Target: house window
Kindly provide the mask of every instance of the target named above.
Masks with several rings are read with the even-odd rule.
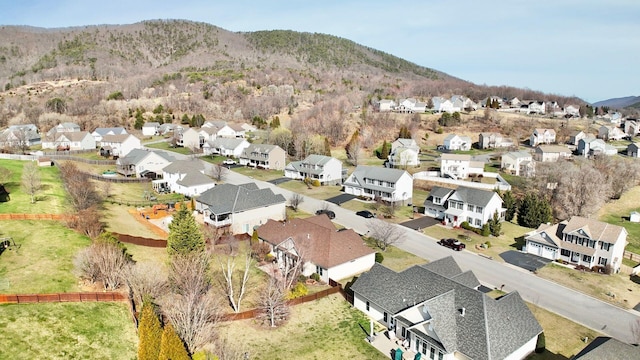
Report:
[[[561,249],[561,255],[564,256],[569,257],[570,255],[570,251],[566,249]]]
[[[457,208],[461,210],[463,210],[464,204],[462,202],[458,202],[457,204]]]
[[[607,264],[607,260],[608,260],[607,258],[599,257],[599,259],[598,264],[604,266],[608,265]]]
[[[366,311],[369,311],[370,309],[370,302],[368,301],[366,301]]]
[[[386,323],[388,323],[388,315],[385,311],[383,314],[383,321]]]
[[[473,219],[471,217],[467,217],[467,221],[469,224],[473,224]]]
[[[425,355],[426,355],[426,354],[428,350],[428,343],[424,342],[422,342],[422,346],[421,353]]]
[[[476,207],[476,212],[478,213],[482,213],[483,211],[483,207],[479,206]]]
[[[476,219],[475,221],[475,225],[477,226],[481,226],[481,221],[480,219]]]
[[[435,350],[437,350],[433,347],[431,347],[430,352],[430,359],[433,359],[431,360],[435,359]]]
[[[588,247],[593,248],[595,248],[596,241],[594,240],[588,240]]]
[[[316,266],[316,273],[321,276],[323,275],[323,268],[319,266]]]
[[[473,212],[474,210],[474,205],[469,204],[467,205],[468,211]]]
[[[436,204],[440,204],[441,202],[441,198],[437,197],[434,197],[434,201],[432,201]]]
[[[584,243],[584,239],[582,238],[578,238],[576,241],[577,244],[579,245],[583,245]]]
[[[592,257],[588,255],[583,255],[583,261],[586,262],[590,263],[592,259]]]
[[[600,249],[607,251],[609,251],[612,244],[605,242],[601,242],[600,245]]]

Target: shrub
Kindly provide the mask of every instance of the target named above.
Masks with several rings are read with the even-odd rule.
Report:
[[[310,275],[310,278],[314,280],[319,282],[321,279],[320,275],[318,273],[314,273]]]
[[[321,185],[320,181],[318,179],[314,179],[312,182],[312,185],[315,187],[320,187]]]
[[[305,284],[303,283],[298,282],[294,287],[294,288],[289,291],[287,295],[287,299],[291,300],[292,299],[298,298],[304,296],[308,294],[308,290]]]
[[[488,241],[486,241],[485,244],[486,248],[490,248],[491,247],[491,243]]]
[[[471,227],[467,221],[465,221],[461,223],[460,227],[467,230],[473,230],[475,229]]]
[[[378,252],[376,252],[375,255],[375,262],[378,263],[382,263],[384,259],[384,257],[382,253]]]
[[[437,135],[438,134],[442,134],[444,131],[442,127],[438,127],[436,130]]]
[[[265,257],[265,261],[267,262],[271,262],[274,261],[275,257],[271,254],[267,254]]]
[[[539,354],[544,352],[546,347],[546,344],[545,335],[543,331],[538,337],[536,345],[535,352]]]
[[[306,276],[301,274],[301,275],[298,276],[298,282],[304,282],[308,279],[307,278]]]
[[[485,223],[482,228],[480,232],[480,236],[481,235],[485,237],[488,237],[491,233],[490,229],[488,224]]]
[[[270,256],[271,247],[266,243],[259,243],[251,246],[251,250],[252,254],[256,260],[256,261],[260,262],[265,261],[270,261],[266,259]]]

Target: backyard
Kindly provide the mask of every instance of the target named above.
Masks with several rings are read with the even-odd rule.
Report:
[[[137,336],[130,312],[125,303],[111,303],[85,302],[83,303],[49,303],[0,305],[0,327],[2,334],[0,338],[0,357],[15,359],[119,359],[127,360],[137,358]]]
[[[640,255],[640,223],[633,223],[629,221],[629,216],[631,211],[640,211],[640,204],[637,202],[640,197],[640,186],[635,186],[623,194],[621,198],[610,202],[604,205],[600,210],[597,217],[602,221],[612,224],[624,227],[628,232],[627,241],[629,242],[626,248],[629,251]]]
[[[21,187],[21,178],[24,165],[29,162],[24,161],[2,160],[0,166],[7,168],[12,172],[11,180],[5,186],[10,194],[10,201],[0,203],[0,213],[48,213],[57,214],[66,212],[65,203],[66,195],[59,178],[59,171],[57,167],[39,167],[38,169],[41,179],[42,188],[36,195],[36,202],[32,204],[29,194],[25,193]]]
[[[149,144],[145,144],[145,147],[169,151],[185,155],[189,155],[192,154],[192,153],[191,149],[183,147],[174,147],[168,142],[163,142],[165,141],[161,142],[158,142]]]

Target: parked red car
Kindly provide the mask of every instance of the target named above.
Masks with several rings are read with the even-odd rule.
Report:
[[[451,238],[445,238],[447,239],[442,239],[437,243],[439,244],[446,247],[450,248],[456,251],[460,251],[466,248],[465,244],[455,239]]]

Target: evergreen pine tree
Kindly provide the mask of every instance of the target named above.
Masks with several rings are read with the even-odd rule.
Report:
[[[509,191],[511,190],[507,191],[501,196],[504,204],[504,206],[506,209],[505,217],[505,221],[512,221],[515,216],[517,208],[517,202],[511,191]]]
[[[488,221],[489,227],[490,234],[496,237],[500,236],[501,229],[501,225],[499,216],[497,211],[495,211],[492,218]]]
[[[518,208],[518,225],[531,228],[537,228],[540,224],[553,221],[552,210],[550,205],[547,200],[543,198],[539,198],[536,194],[528,193],[522,200]]]
[[[192,214],[186,205],[187,204],[182,203],[179,210],[174,213],[173,219],[169,225],[169,234],[167,244],[167,249],[170,255],[179,254],[187,254],[191,252],[197,251],[199,252],[204,251],[205,245],[202,233]]]
[[[250,241],[250,245],[255,245],[259,243],[259,236],[257,230],[254,229],[254,230],[251,237]]]
[[[189,116],[187,114],[183,114],[182,118],[181,119],[181,124],[189,124],[190,122]]]
[[[173,326],[169,322],[165,327],[162,333],[161,338],[161,342],[159,348],[159,356],[155,359],[162,360],[189,360],[190,357],[182,341],[177,334]]]
[[[271,122],[270,126],[272,129],[276,129],[276,128],[280,127],[280,120],[278,116],[275,116]]]
[[[158,359],[161,344],[162,330],[160,322],[155,312],[154,307],[149,298],[145,298],[142,307],[138,330],[139,334],[138,360],[154,360]]]
[[[382,145],[380,156],[381,159],[387,159],[389,156],[390,151],[390,147],[386,140],[385,140]]]
[[[490,97],[488,97],[485,105],[486,108],[492,108],[492,101]]]

